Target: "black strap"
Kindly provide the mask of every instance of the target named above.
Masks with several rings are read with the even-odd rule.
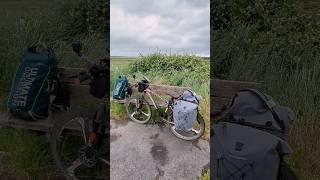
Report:
[[[199,104],[193,101],[185,100],[186,99],[181,99],[181,101],[184,101],[189,102],[194,104],[199,105]],[[198,101],[197,100],[197,102],[198,102]]]
[[[270,127],[262,125],[259,125],[257,124],[244,121],[242,121],[236,120],[232,117],[228,118],[225,118],[220,121],[231,123],[240,125],[254,128],[265,131],[269,133],[273,134],[283,139],[284,139],[284,134],[282,130],[280,130]]]
[[[266,96],[266,95],[255,89],[248,88],[246,89],[241,90],[238,92],[241,92],[248,91],[253,93],[259,97],[265,104],[271,112],[274,118],[279,125],[282,130],[285,130],[284,124],[282,120],[280,119],[278,115],[275,111],[273,107],[275,106],[275,102],[271,99]]]
[[[189,91],[192,95],[193,96],[194,96],[196,101],[198,102],[195,103],[194,101],[184,100],[186,99],[181,99],[181,100],[189,102],[199,105],[199,103],[200,103],[198,98],[197,97],[194,93],[194,92],[188,89],[186,90]]]

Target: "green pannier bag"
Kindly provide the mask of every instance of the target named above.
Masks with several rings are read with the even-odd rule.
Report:
[[[27,49],[23,56],[20,64],[17,69],[15,77],[11,90],[8,101],[8,108],[10,113],[14,116],[27,120],[36,120],[46,118],[48,115],[48,109],[50,101],[49,92],[49,85],[48,81],[49,77],[55,73],[57,65],[57,61],[54,53],[52,49],[48,48],[41,48],[34,46]]]
[[[126,77],[124,76],[119,76],[116,81],[116,83],[114,89],[112,93],[114,99],[116,99],[120,100],[125,98],[125,92],[128,85],[128,81]]]

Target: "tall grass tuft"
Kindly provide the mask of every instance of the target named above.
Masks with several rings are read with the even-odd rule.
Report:
[[[0,152],[7,152],[4,158],[2,158],[1,163],[4,167],[8,173],[15,176],[39,178],[38,177],[46,177],[54,176],[55,172],[51,169],[55,169],[53,161],[49,150],[48,145],[43,136],[37,136],[37,134],[20,130],[8,129],[1,129],[0,134]]]

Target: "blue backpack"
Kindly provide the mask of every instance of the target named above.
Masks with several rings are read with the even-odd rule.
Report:
[[[119,76],[116,81],[116,83],[114,87],[114,89],[112,93],[114,99],[116,99],[120,100],[125,98],[125,92],[128,85],[128,81],[126,77],[124,76]]]
[[[15,116],[23,119],[30,120],[36,120],[46,118],[48,115],[49,100],[48,83],[48,79],[54,72],[56,70],[57,62],[55,55],[52,49],[48,48],[41,48],[34,46],[27,49],[22,59],[20,64],[17,69],[15,77],[11,90],[8,101],[8,108],[10,113]]]

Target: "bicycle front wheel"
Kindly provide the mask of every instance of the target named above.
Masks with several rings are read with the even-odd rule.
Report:
[[[151,118],[151,109],[149,104],[141,97],[128,97],[126,100],[126,110],[127,114],[131,120],[137,123],[144,124],[148,122]]]
[[[104,179],[109,179],[108,171],[107,171],[109,164],[107,160],[107,149],[103,149],[93,145],[89,141],[89,136],[87,122],[82,118],[75,118],[60,127],[55,128],[50,130],[49,135],[49,139],[50,145],[54,160],[58,168],[63,175],[65,179],[69,180]],[[105,144],[100,147],[107,147]],[[106,143],[105,140],[102,142]],[[75,131],[71,131],[74,129]]]

